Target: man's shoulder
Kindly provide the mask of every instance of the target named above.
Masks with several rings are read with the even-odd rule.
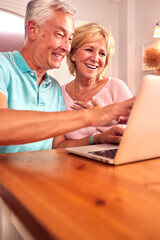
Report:
[[[9,56],[9,52],[0,52],[0,59],[4,60],[8,58]]]
[[[52,76],[49,74],[48,73],[48,78],[51,80],[52,84],[53,85],[59,87],[61,87],[59,82],[57,81],[59,80],[57,80]]]
[[[7,62],[11,62],[12,60],[12,52],[0,52],[0,62],[2,66],[3,62],[5,65]]]
[[[7,52],[0,52],[0,68],[2,71],[6,73],[7,71],[8,73],[8,67],[10,64],[9,53]]]

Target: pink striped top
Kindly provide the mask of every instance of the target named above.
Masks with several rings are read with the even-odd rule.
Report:
[[[105,106],[113,103],[122,101],[132,97],[132,95],[126,84],[121,80],[113,78],[109,78],[109,79],[104,87],[95,95],[95,99],[102,105]],[[109,129],[109,127],[85,127],[87,128],[82,128],[78,130],[68,133],[65,135],[67,139],[78,139],[86,137],[91,135],[96,132],[103,132]],[[65,88],[67,84],[63,84],[62,87],[63,95],[67,110],[72,110],[71,106],[75,105],[73,100],[68,94],[65,89]],[[92,105],[91,101],[89,101],[88,104]]]

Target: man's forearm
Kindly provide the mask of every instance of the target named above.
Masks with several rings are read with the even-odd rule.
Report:
[[[9,109],[0,109],[0,145],[5,145],[22,144],[41,140],[58,136],[82,127],[90,126],[90,121],[86,110],[82,111],[75,111],[53,112],[45,112],[13,110]]]
[[[10,145],[21,144],[38,141],[58,136],[75,130],[81,128],[89,126],[104,126],[112,123],[115,118],[116,122],[120,116],[128,117],[134,101],[134,98],[122,102],[113,104],[105,107],[97,107],[90,109],[86,109],[78,111],[51,112],[43,112],[29,111],[6,109],[0,109],[0,145]]]

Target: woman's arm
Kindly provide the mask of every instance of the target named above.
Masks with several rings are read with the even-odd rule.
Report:
[[[117,144],[119,143],[124,132],[124,126],[116,125],[110,129],[105,132],[96,134],[93,136],[93,140],[95,144],[104,143],[110,143]],[[78,146],[90,145],[90,136],[88,136],[84,138],[80,139],[76,139],[68,140],[65,138],[65,135],[62,135],[55,138],[54,139],[53,144],[53,148],[62,148]]]

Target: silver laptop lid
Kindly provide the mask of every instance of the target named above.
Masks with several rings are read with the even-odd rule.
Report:
[[[160,76],[152,75],[148,75],[144,77],[144,78],[134,105],[129,118],[126,129],[123,136],[116,155],[115,159],[114,164],[121,164],[129,162],[133,162],[153,158],[160,157],[160,140],[159,142],[160,131]]]

